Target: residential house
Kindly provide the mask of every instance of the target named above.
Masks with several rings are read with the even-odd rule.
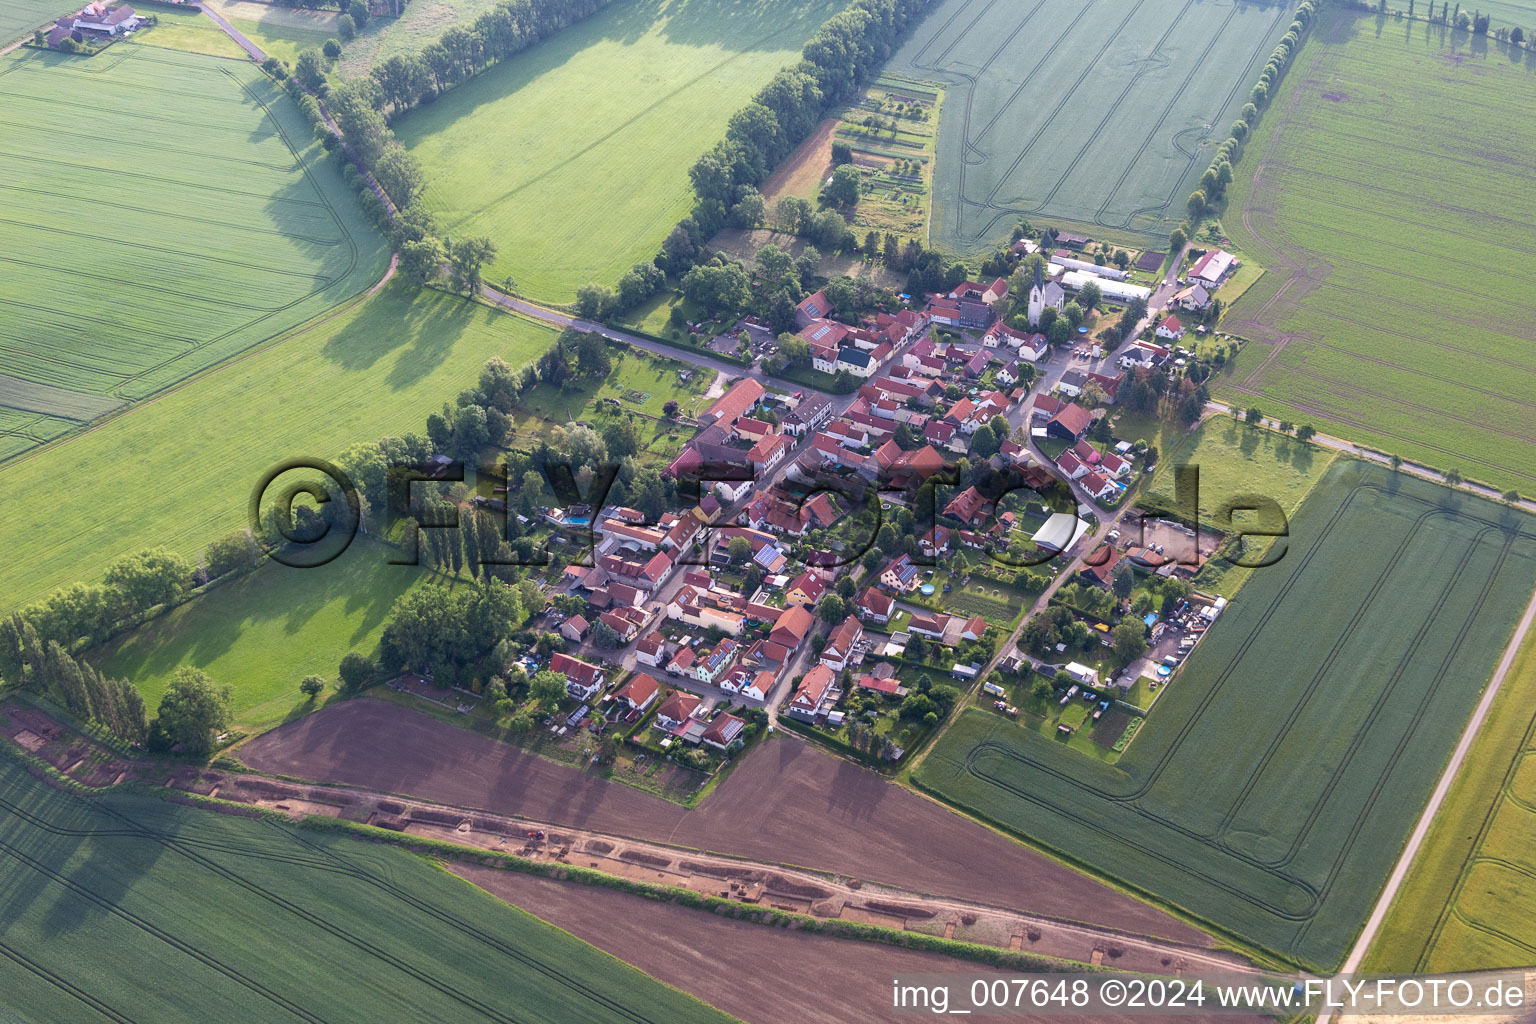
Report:
[[[906,631],[930,639],[943,641],[952,623],[952,617],[948,614],[936,612],[913,616],[908,623]]]
[[[982,616],[972,616],[960,627],[960,636],[962,640],[976,640],[981,638],[987,629],[987,622]]]
[[[701,698],[684,691],[673,691],[658,707],[653,725],[655,729],[669,733],[675,733],[688,724],[697,714],[703,702]]]
[[[858,614],[869,621],[883,625],[887,624],[895,611],[895,601],[891,596],[873,587],[866,587],[856,598],[855,609]]]
[[[645,614],[638,609],[629,607],[602,612],[599,620],[616,634],[623,643],[627,644],[635,638],[644,624]],[[630,615],[622,614],[626,610]]]
[[[626,705],[630,710],[643,712],[655,702],[660,692],[660,685],[656,679],[646,673],[635,673],[613,695],[613,702]]]
[[[989,515],[991,503],[972,485],[965,489],[945,506],[943,514],[973,527],[985,521]]]
[[[1116,486],[1108,476],[1101,472],[1094,470],[1085,475],[1080,482],[1085,492],[1096,500],[1101,502],[1116,497],[1120,492],[1120,488]]]
[[[1137,341],[1119,355],[1119,363],[1126,368],[1137,367],[1148,368],[1164,365],[1172,355],[1172,350],[1167,347],[1142,341]]]
[[[649,666],[658,668],[662,667],[666,659],[666,639],[660,632],[651,632],[640,638],[635,647],[636,661]]]
[[[1198,312],[1209,309],[1213,295],[1202,284],[1196,283],[1176,292],[1172,299],[1172,304],[1185,311]]]
[[[975,379],[981,378],[984,374],[991,361],[988,352],[983,349],[976,352],[964,366],[963,372],[969,377]]]
[[[667,664],[666,671],[676,676],[692,676],[698,658],[691,647],[683,646],[677,650]]]
[[[770,432],[757,441],[748,454],[748,462],[760,476],[765,476],[780,463],[792,447],[790,440],[781,434]]]
[[[816,321],[824,319],[832,312],[832,307],[824,292],[819,290],[801,301],[796,308],[796,328],[804,328]]]
[[[902,593],[908,593],[918,588],[921,582],[921,575],[919,569],[906,554],[901,554],[881,572],[880,583],[887,588]]]
[[[1085,584],[1108,589],[1112,584],[1114,568],[1123,558],[1122,554],[1111,545],[1103,543],[1084,560],[1083,566],[1078,575]]]
[[[1077,442],[1092,424],[1093,417],[1091,412],[1073,403],[1069,403],[1047,421],[1046,428],[1047,436]]]
[[[788,583],[784,592],[786,606],[801,605],[813,605],[817,603],[826,589],[826,582],[817,574],[808,570],[801,573]]]
[[[855,646],[863,637],[862,625],[855,616],[849,615],[831,633],[819,659],[820,663],[839,672],[848,665],[853,655]]]
[[[585,637],[590,627],[588,621],[580,615],[574,615],[561,624],[560,633],[565,639],[574,643],[580,643]]]
[[[945,527],[939,526],[934,526],[924,533],[919,540],[919,548],[925,557],[935,558],[949,553],[952,531]]]
[[[835,409],[829,397],[816,393],[810,393],[790,412],[781,420],[781,428],[783,432],[796,437],[804,436],[808,432],[818,430],[831,420]]]
[[[1154,333],[1158,338],[1173,341],[1180,341],[1184,336],[1186,331],[1178,317],[1174,315],[1169,315],[1159,322]]]
[[[746,726],[744,720],[725,712],[720,712],[701,736],[701,743],[724,752],[740,736]]]
[[[563,676],[566,682],[567,691],[572,697],[588,703],[602,688],[606,679],[606,672],[597,666],[562,653],[556,653],[550,659],[549,670]]]
[[[797,650],[805,640],[814,622],[814,615],[803,604],[786,609],[778,618],[768,638],[772,642],[781,645],[790,650]]]
[[[698,657],[693,668],[693,675],[699,682],[712,685],[733,664],[740,649],[735,641],[727,638],[720,641],[712,651],[706,652]]]
[[[809,722],[815,722],[822,711],[835,682],[835,675],[832,669],[823,664],[817,664],[806,673],[799,686],[786,707],[786,713],[795,718]]]

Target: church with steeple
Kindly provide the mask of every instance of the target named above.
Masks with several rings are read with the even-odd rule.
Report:
[[[1061,286],[1053,280],[1047,280],[1042,271],[1043,264],[1037,264],[1032,285],[1029,292],[1027,309],[1028,321],[1031,327],[1038,327],[1042,311],[1050,305],[1060,312],[1065,306],[1065,293]]]

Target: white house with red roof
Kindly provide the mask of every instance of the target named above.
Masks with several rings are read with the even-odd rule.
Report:
[[[653,631],[640,638],[635,647],[636,660],[641,663],[656,668],[662,667],[666,658],[666,639],[660,632]]]
[[[1186,330],[1177,316],[1171,314],[1158,323],[1155,333],[1158,338],[1174,341],[1178,341],[1184,337]]]
[[[820,663],[839,672],[848,665],[853,656],[855,646],[863,637],[863,629],[858,619],[850,614],[838,626],[829,637],[820,657]]]
[[[797,689],[786,706],[786,713],[795,718],[810,722],[816,721],[834,685],[836,677],[832,669],[823,664],[817,664],[806,673]]]
[[[568,693],[577,700],[588,701],[602,689],[606,679],[605,671],[597,666],[562,653],[556,653],[551,658],[549,670],[564,677]]]
[[[888,623],[895,609],[895,601],[891,596],[874,587],[866,587],[857,597],[855,607],[857,613],[872,622],[883,625]]]

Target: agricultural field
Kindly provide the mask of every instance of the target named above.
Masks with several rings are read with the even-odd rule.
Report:
[[[888,74],[941,83],[946,91],[941,113],[931,235],[931,244],[965,255],[988,250],[1023,219],[1076,229],[1094,237],[1164,245],[1168,231],[1185,216],[1185,200],[1242,105],[1265,60],[1291,22],[1294,3],[1248,4],[1227,0],[1139,0],[1124,4],[1047,0],[1000,5],[977,0],[942,0],[885,68]]]
[[[387,267],[388,252],[292,104],[252,65],[152,46],[119,45],[88,61],[25,49],[0,59],[7,117],[0,129],[0,174],[8,184],[0,201],[8,241],[0,263],[7,286],[0,307],[0,404],[7,412],[0,450],[13,453],[60,434],[60,419],[76,426],[163,391],[215,364],[275,338],[369,287]],[[15,412],[39,418],[17,422]]]
[[[0,467],[0,535],[7,539],[6,561],[0,569],[0,603],[7,608],[27,603],[59,585],[97,578],[112,559],[141,547],[163,545],[192,556],[206,543],[247,523],[247,501],[261,475],[278,462],[300,456],[333,457],[348,445],[386,435],[424,431],[427,416],[476,379],[484,362],[495,354],[517,367],[533,362],[556,338],[543,324],[396,281],[370,299],[279,345],[269,347],[39,456]],[[70,479],[69,500],[61,500],[57,481]]]
[[[1536,873],[1536,718],[1536,635],[1531,636],[1515,662],[1412,867],[1361,967],[1366,971],[1416,973],[1526,966],[1536,960],[1536,911],[1529,902]]]
[[[9,0],[0,10],[0,47],[29,35],[37,28],[72,9],[70,0]],[[77,4],[73,9],[79,9]]]
[[[696,159],[722,137],[730,116],[782,67],[795,61],[806,39],[841,7],[839,0],[777,0],[749,5],[725,0],[651,0],[613,5],[519,56],[489,69],[431,104],[414,109],[396,121],[396,134],[422,163],[429,185],[424,199],[450,235],[487,235],[499,245],[499,255],[484,276],[495,284],[510,276],[519,292],[542,302],[570,302],[580,286],[593,281],[612,284],[635,263],[651,259],[675,224],[695,202],[687,172]]]
[[[873,230],[926,240],[939,108],[943,93],[930,85],[883,76],[870,84],[852,105],[840,109],[776,169],[762,187],[770,217],[776,201],[789,195],[815,202],[833,169],[832,144],[846,142],[863,177],[861,195],[849,221],[858,233]]]
[[[1250,339],[1233,372],[1218,379],[1215,394],[1441,469],[1453,469],[1501,489],[1536,490],[1536,467],[1529,455],[1536,432],[1536,299],[1528,272],[1536,247],[1536,225],[1514,212],[1529,204],[1530,154],[1536,147],[1536,61],[1499,43],[1418,23],[1393,23],[1329,9],[1302,50],[1242,158],[1224,224],[1236,243],[1270,269],[1227,313],[1222,327]]]
[[[197,1022],[219,1019],[247,1022],[354,1019],[359,1006],[377,1005],[385,992],[393,1011],[414,1021],[513,1020],[551,1024],[593,1020],[721,1022],[733,1019],[460,880],[430,861],[401,850],[269,821],[201,811],[147,796],[75,794],[57,790],[33,778],[7,750],[0,758],[0,890],[6,894],[0,980],[8,1011],[30,1020]]]
[[[1323,970],[1335,966],[1366,917],[1397,850],[1417,816],[1529,596],[1536,573],[1536,520],[1502,506],[1353,460],[1336,462],[1292,520],[1289,551],[1277,565],[1255,573],[1192,655],[1137,739],[1114,766],[1099,763],[995,715],[968,710],[940,740],[913,776],[925,789],[1094,871],[1107,873],[1290,961]]]
[[[298,569],[267,561],[255,571],[229,582],[116,640],[92,660],[109,677],[129,679],[143,694],[147,705],[154,709],[176,671],[184,666],[203,669],[214,681],[232,686],[234,724],[250,732],[262,731],[319,705],[298,693],[298,680],[317,673],[333,687],[339,659],[352,649],[371,654],[396,598],[432,578],[424,568],[388,564],[398,553],[377,543],[361,539],[336,560],[315,569]]]

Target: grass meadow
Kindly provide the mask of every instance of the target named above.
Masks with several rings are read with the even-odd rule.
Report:
[[[618,1020],[639,1024],[725,1022],[733,1019],[449,874],[424,856],[285,823],[216,813],[137,794],[72,794],[35,779],[7,751],[0,763],[0,921],[4,922],[0,982],[8,1011],[27,1020],[198,1022],[214,1020],[277,1022],[357,1019],[359,1007],[388,1003],[390,1018],[417,1021],[511,1020],[539,1024]]]
[[[930,230],[932,244],[964,254],[990,249],[1022,219],[1078,228],[1095,237],[1162,242],[1185,213],[1185,200],[1246,97],[1259,69],[1292,19],[1290,4],[1189,3],[1184,0],[1137,0],[1107,8],[1061,0],[983,6],[968,0],[942,0],[885,68],[888,73],[944,83]]]
[[[1530,205],[1530,153],[1536,149],[1536,56],[1417,22],[1383,21],[1330,8],[1303,49],[1242,157],[1223,224],[1238,245],[1270,270],[1227,313],[1222,327],[1250,339],[1233,368],[1217,378],[1216,395],[1442,469],[1452,468],[1502,489],[1536,490],[1536,296],[1529,270],[1536,247],[1536,224],[1518,212]]]
[[[93,658],[96,666],[111,677],[128,679],[141,690],[149,707],[155,708],[177,669],[196,666],[232,688],[235,723],[249,732],[261,732],[316,706],[297,691],[299,679],[318,673],[333,687],[340,658],[352,649],[371,654],[396,598],[431,578],[423,568],[387,564],[397,553],[381,544],[360,540],[335,561],[314,569],[296,569],[269,561],[250,574],[223,585],[113,642]]]
[[[485,275],[492,282],[511,276],[519,293],[548,302],[570,302],[579,286],[594,281],[611,285],[635,263],[651,259],[672,227],[695,203],[687,172],[696,159],[722,137],[729,118],[780,68],[796,60],[804,41],[841,6],[838,0],[786,0],[749,4],[726,0],[637,0],[612,6],[398,119],[395,132],[423,165],[429,184],[425,199],[450,235],[486,234],[500,246],[498,258]]]
[[[0,403],[12,412],[82,423],[156,394],[219,362],[271,340],[366,289],[386,268],[389,253],[293,105],[252,65],[154,46],[123,44],[87,60],[25,49],[0,59],[0,87],[6,95],[6,121],[0,128],[0,212],[8,238],[0,262],[6,286],[0,302]],[[54,422],[15,423],[9,415],[0,432],[0,451],[12,454],[60,432]],[[182,30],[178,21],[145,34],[172,33]]]
[[[340,63],[340,70],[346,77],[360,77],[369,73],[373,67],[394,54],[409,51],[416,51],[437,40],[450,28],[472,22],[482,14],[496,7],[500,0],[414,0],[406,4],[400,18],[372,17],[354,39],[346,44]]]
[[[0,536],[6,537],[6,558],[0,568],[0,605],[20,606],[67,582],[97,578],[114,557],[148,545],[164,545],[191,556],[209,541],[246,524],[248,496],[264,472],[279,461],[300,456],[331,458],[348,445],[390,434],[425,431],[425,417],[475,380],[483,363],[494,354],[517,366],[531,362],[553,341],[554,333],[543,325],[451,296],[395,282],[372,298],[303,333],[254,354],[36,456],[0,467]]]
[[[213,20],[194,8],[157,7],[152,10],[158,21],[152,29],[141,30],[126,41],[130,44],[144,45],[241,60],[248,59],[245,50],[224,32]]]
[[[992,715],[968,710],[944,736],[914,776],[925,789],[1098,873],[1106,873],[1289,961],[1324,970],[1337,964],[1364,920],[1404,838],[1415,819],[1526,602],[1536,570],[1536,521],[1515,511],[1360,462],[1337,461],[1292,520],[1289,552],[1275,567],[1256,571],[1186,664],[1136,741],[1114,767],[1079,756],[1059,743]]]
[[[1531,895],[1536,889],[1536,670],[1535,635],[1524,646],[1442,807],[1361,968],[1366,972],[1421,973],[1525,966],[1536,960],[1536,911]]]

